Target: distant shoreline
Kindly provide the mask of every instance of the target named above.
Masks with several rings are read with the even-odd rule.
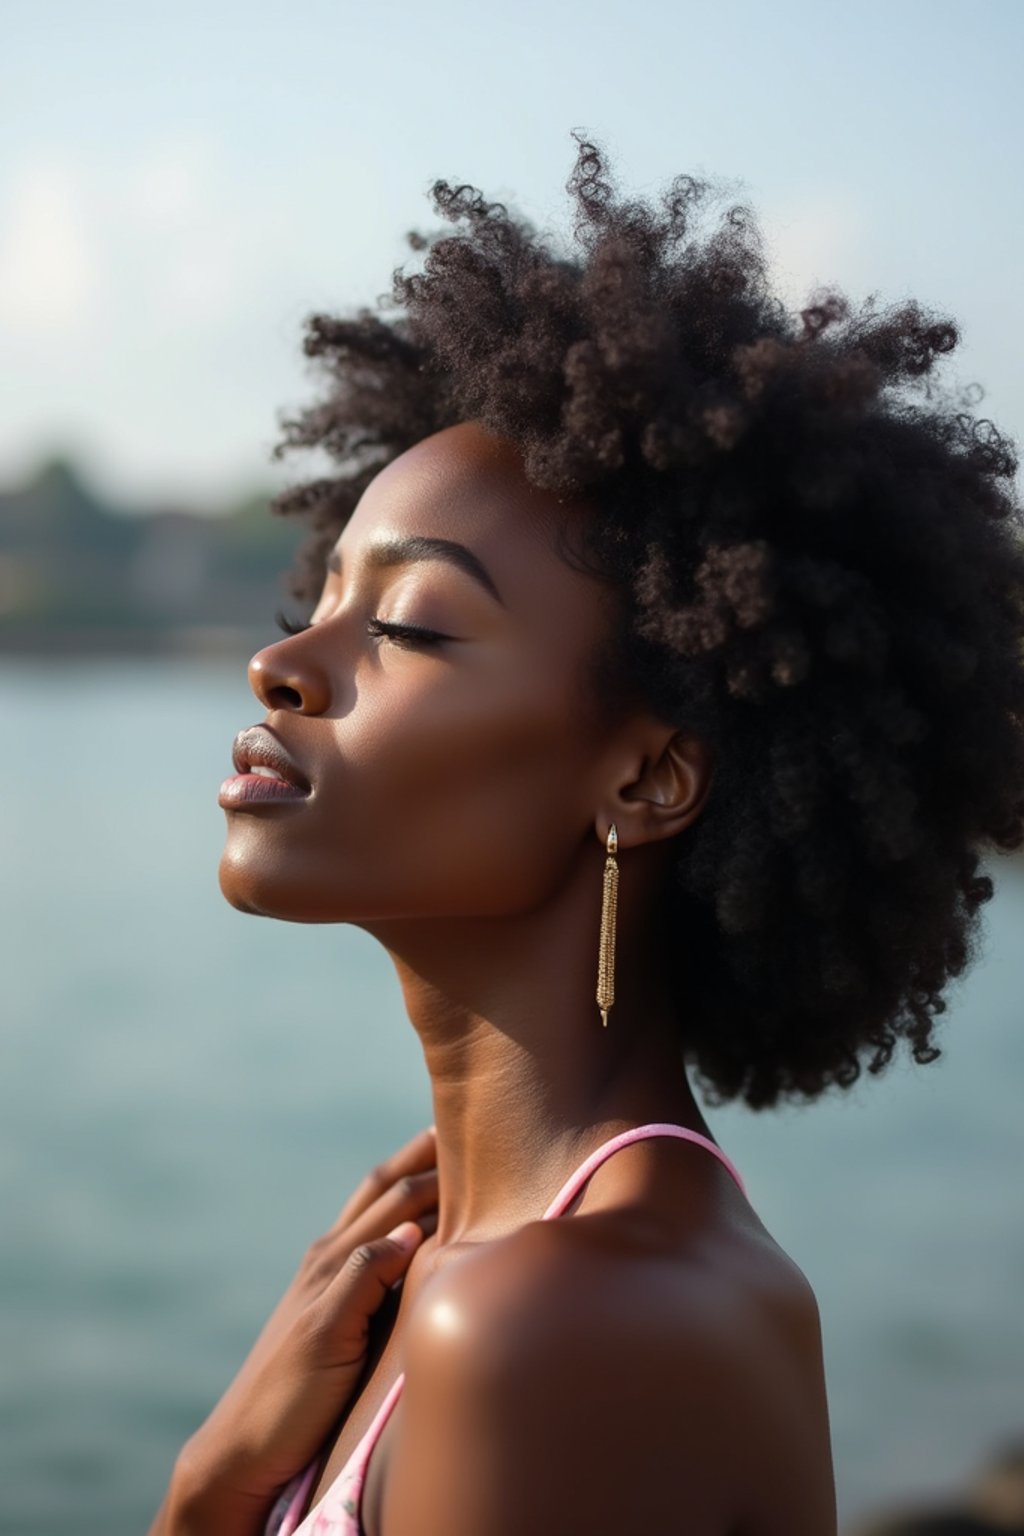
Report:
[[[228,658],[248,657],[278,637],[272,625],[260,628],[254,626],[195,624],[168,628],[123,626],[43,627],[0,632],[0,660],[63,660],[135,657],[150,659],[199,657]]]

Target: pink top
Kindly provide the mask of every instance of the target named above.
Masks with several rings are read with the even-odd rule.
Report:
[[[303,1518],[310,1492],[322,1466],[322,1458],[318,1458],[286,1486],[272,1510],[263,1536],[364,1536],[360,1515],[361,1494],[372,1449],[401,1391],[405,1373],[400,1373],[346,1464],[317,1505]],[[548,1219],[561,1215],[599,1165],[620,1148],[640,1139],[657,1136],[672,1136],[704,1146],[724,1164],[745,1196],[747,1192],[738,1170],[723,1151],[700,1133],[669,1123],[650,1123],[621,1133],[605,1141],[574,1170],[541,1218]]]

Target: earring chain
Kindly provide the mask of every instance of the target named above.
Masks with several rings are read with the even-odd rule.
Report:
[[[612,823],[608,834],[606,848],[607,853],[603,881],[603,893],[596,998],[602,1017],[602,1026],[607,1027],[608,1013],[615,1001],[615,950],[618,884],[618,867],[616,856],[618,843],[616,826]]]

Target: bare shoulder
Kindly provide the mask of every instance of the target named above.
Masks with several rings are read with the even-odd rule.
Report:
[[[582,1530],[596,1536],[637,1529],[649,1536],[679,1532],[681,1513],[691,1536],[826,1536],[836,1528],[818,1307],[808,1280],[756,1221],[723,1222],[675,1245],[649,1241],[614,1212],[602,1211],[561,1222],[535,1222],[446,1266],[425,1284],[406,1326],[404,1387],[384,1503],[384,1528],[395,1536],[435,1536],[422,1512],[433,1509],[446,1536]]]

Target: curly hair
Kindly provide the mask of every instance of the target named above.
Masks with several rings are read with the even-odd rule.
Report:
[[[422,272],[393,271],[391,294],[346,318],[314,313],[305,320],[304,351],[327,377],[326,392],[291,420],[282,415],[275,459],[295,448],[326,449],[340,472],[292,486],[270,503],[275,513],[306,518],[311,530],[287,579],[292,596],[313,604],[323,583],[325,554],[376,472],[423,437],[470,417],[518,446],[530,482],[564,497],[586,496],[585,558],[621,593],[623,618],[614,653],[635,697],[712,746],[716,768],[708,804],[677,844],[669,917],[682,961],[677,991],[682,1049],[710,1103],[740,1098],[754,1110],[820,1094],[886,1068],[901,1037],[919,1064],[942,1054],[931,1037],[947,983],[977,958],[978,908],[993,895],[992,879],[978,873],[982,843],[1009,852],[1024,843],[1024,554],[1013,442],[936,383],[932,370],[960,341],[957,326],[909,301],[878,311],[873,295],[856,310],[835,288],[818,289],[795,315],[769,289],[761,233],[749,206],[733,203],[709,226],[704,211],[717,183],[682,174],[653,203],[620,198],[599,147],[575,132],[573,247],[559,251],[530,224],[468,185],[432,184],[434,211],[463,229],[405,236],[424,259]]]

